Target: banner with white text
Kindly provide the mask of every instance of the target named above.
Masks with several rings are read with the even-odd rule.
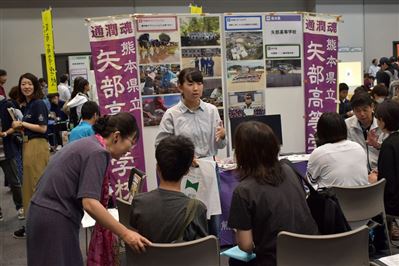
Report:
[[[337,73],[338,37],[337,22],[335,18],[326,18],[314,16],[304,16],[304,69],[305,109],[305,123],[306,152],[311,153],[316,147],[315,134],[318,120],[322,113],[327,112],[336,112],[337,90]]]
[[[129,15],[124,18],[113,18],[102,20],[91,20],[88,26],[89,35],[93,64],[96,80],[96,84],[101,114],[104,115],[108,114],[112,115],[121,112],[128,112],[135,116],[140,132],[140,136],[136,144],[131,151],[124,155],[118,160],[112,160],[112,170],[111,185],[116,197],[126,200],[129,200],[128,180],[131,168],[135,167],[145,172],[142,124],[142,113],[136,56],[136,44],[133,20]]]

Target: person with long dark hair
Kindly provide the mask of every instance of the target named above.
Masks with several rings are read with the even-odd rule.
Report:
[[[110,235],[101,242],[105,245],[111,246],[113,233],[122,238],[124,242],[138,252],[145,250],[145,246],[151,244],[148,240],[137,233],[128,229],[113,218],[107,211],[105,206],[107,202],[109,181],[106,172],[112,158],[118,159],[132,149],[139,137],[139,131],[136,121],[130,113],[119,113],[115,115],[99,118],[93,126],[94,136],[81,139],[67,145],[54,155],[40,180],[32,200],[27,221],[27,251],[28,265],[84,265],[79,244],[79,229],[84,210],[102,226],[110,231]],[[101,265],[114,265],[111,261]],[[108,260],[108,254],[100,254],[106,256]]]
[[[69,120],[71,127],[74,127],[78,125],[80,120],[81,114],[81,109],[84,103],[88,101],[89,99],[88,93],[90,89],[90,86],[89,81],[81,77],[79,77],[74,80],[74,87],[73,91],[71,95],[71,99],[67,104],[67,105],[70,109]]]
[[[228,226],[236,230],[236,240],[240,249],[249,253],[256,252],[256,258],[250,265],[276,265],[276,244],[277,234],[281,231],[286,231],[305,234],[316,234],[318,230],[306,202],[304,190],[293,169],[286,164],[280,163],[278,156],[280,149],[279,142],[270,127],[260,122],[251,121],[242,123],[237,127],[235,135],[235,154],[240,181],[233,193]],[[236,261],[232,260],[230,265],[239,265]]]
[[[20,97],[26,104],[23,119],[22,121],[14,121],[11,126],[16,130],[23,130],[24,137],[23,152],[23,180],[22,184],[23,202],[23,206],[26,213],[37,184],[49,160],[49,148],[47,131],[48,117],[48,110],[42,98],[44,96],[37,77],[30,73],[22,74],[19,80],[19,89]],[[22,228],[14,232],[14,238],[25,238],[25,227]]]

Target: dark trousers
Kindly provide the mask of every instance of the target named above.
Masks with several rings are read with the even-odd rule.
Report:
[[[7,181],[10,187],[12,192],[13,200],[17,210],[22,207],[22,200],[21,183],[18,177],[18,174],[16,162],[14,158],[12,159],[7,159],[0,161],[0,166],[2,169],[4,173],[5,178]]]

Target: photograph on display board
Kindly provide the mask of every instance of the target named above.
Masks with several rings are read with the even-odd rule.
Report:
[[[260,90],[265,88],[265,79],[264,66],[262,61],[256,61],[252,62],[248,61],[238,61],[236,62],[227,62],[227,87],[229,91],[247,91]]]
[[[302,82],[302,78],[301,59],[286,59],[284,60],[266,60],[266,77],[267,81],[266,88],[277,87],[292,87],[301,86]]]
[[[159,125],[162,118],[167,109],[175,105],[180,101],[181,95],[179,94],[173,94],[175,95],[153,96],[146,96],[142,97],[142,108],[143,112],[144,126],[155,126]]]
[[[222,67],[221,56],[221,48],[190,48],[188,49],[182,49],[182,68],[192,67],[197,69],[201,71],[204,77],[215,77],[213,76],[219,77],[222,75],[221,71]]]
[[[220,45],[220,26],[219,17],[206,17],[203,16],[199,17],[181,17],[180,20],[181,46],[216,46]]]
[[[161,65],[143,65],[139,67],[140,71],[140,81],[141,95],[167,94],[174,93],[179,93],[177,86],[178,81],[177,78],[177,74],[180,70],[180,64],[163,64]]]
[[[139,33],[137,38],[139,58],[139,63],[142,64],[165,63],[178,63],[180,59],[179,42],[179,36],[178,32],[151,32],[147,33]]]
[[[223,96],[222,81],[219,77],[219,79],[204,79],[204,81],[203,86],[204,84],[203,94],[201,98],[204,102],[210,103],[214,105],[219,108],[223,108]]]
[[[237,60],[259,60],[263,59],[263,33],[258,31],[259,32],[227,32],[225,36],[226,38],[226,57],[228,61]]]
[[[239,92],[229,93],[228,99],[229,103],[229,118],[233,118],[256,115],[256,116],[261,115],[265,115],[265,108],[264,104],[265,100],[263,91],[246,91],[244,92]]]

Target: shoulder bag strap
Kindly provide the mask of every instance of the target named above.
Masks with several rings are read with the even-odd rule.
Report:
[[[292,169],[299,179],[299,181],[302,181],[308,188],[311,193],[317,192],[309,182],[306,177],[305,177],[294,167],[292,162],[287,159],[283,159],[279,161],[283,163],[284,163],[290,167]]]
[[[184,233],[189,224],[193,221],[199,202],[197,199],[190,199],[188,202],[186,212],[184,221],[183,225],[180,230],[177,238],[177,242],[182,241],[183,241]]]

